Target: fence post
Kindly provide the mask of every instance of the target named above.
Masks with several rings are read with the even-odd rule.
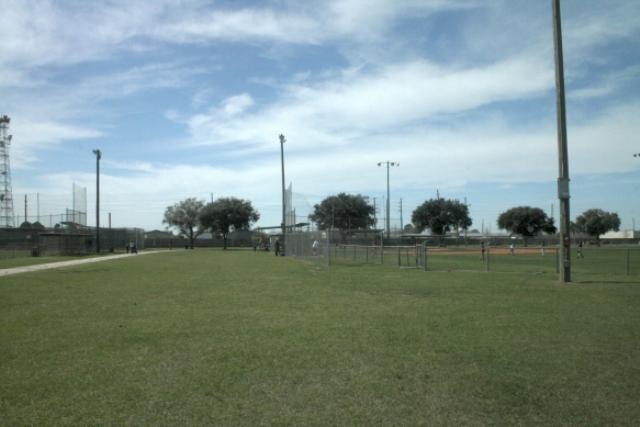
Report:
[[[626,253],[626,274],[627,276],[630,275],[630,248],[627,248]]]
[[[423,257],[424,271],[427,271],[427,265],[428,253],[427,255],[428,250],[426,244],[426,242],[423,247]]]
[[[555,248],[555,259],[556,273],[559,273],[559,253],[558,248]]]
[[[490,248],[487,248],[486,251],[486,260],[485,271],[489,272],[490,270]]]
[[[398,247],[398,266],[401,266],[401,249],[402,248]]]

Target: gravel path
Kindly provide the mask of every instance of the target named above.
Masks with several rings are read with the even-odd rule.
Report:
[[[89,258],[55,262],[18,267],[4,269],[0,269],[0,277],[4,276],[50,269],[59,268],[83,264],[107,261],[129,257],[134,256],[139,256],[157,253],[166,251],[160,251],[157,250],[153,251],[145,251],[134,254],[124,254],[112,255]]]

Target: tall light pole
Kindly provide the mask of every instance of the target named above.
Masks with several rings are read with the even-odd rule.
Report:
[[[286,218],[285,197],[285,175],[283,147],[286,140],[284,135],[280,133],[279,139],[281,146],[281,164],[282,186],[282,234],[281,251],[281,255],[284,256],[285,254],[285,245],[286,227],[285,216]]]
[[[383,162],[379,162],[376,164],[380,167],[386,165],[387,190],[386,207],[386,229],[387,239],[391,238],[390,237],[390,186],[389,171],[390,167],[400,167],[398,162],[385,161]]]
[[[558,195],[560,203],[560,257],[561,261],[560,276],[560,281],[566,283],[571,282],[571,267],[570,216],[570,202],[568,158],[566,123],[565,96],[562,42],[560,0],[552,0],[554,37],[556,88],[557,100],[557,129],[559,160]]]
[[[92,151],[96,156],[96,252],[100,254],[100,167],[101,151],[98,149]]]

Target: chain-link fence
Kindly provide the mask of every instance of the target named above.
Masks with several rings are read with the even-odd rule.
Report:
[[[97,237],[96,229],[91,227],[68,227],[66,228],[38,229],[15,228],[9,229],[0,229],[0,259],[36,256],[81,255],[96,253]],[[125,252],[127,247],[135,246],[139,249],[145,249],[144,230],[136,228],[100,228],[100,251],[106,253]]]
[[[344,263],[371,264],[394,266],[405,268],[415,268],[427,271],[526,272],[555,274],[559,272],[560,261],[558,248],[545,246],[520,248],[487,246],[483,250],[482,246],[472,247],[452,247],[428,246],[424,243],[411,245],[375,245],[333,244],[330,249],[330,264]],[[603,279],[607,276],[627,276],[632,278],[640,276],[640,246],[623,246],[615,247],[606,247],[572,248],[572,272],[577,279],[585,279],[590,277]]]
[[[285,251],[286,255],[315,262],[321,264],[328,265],[330,261],[330,233],[323,231],[310,231],[292,230],[286,232],[285,239]]]

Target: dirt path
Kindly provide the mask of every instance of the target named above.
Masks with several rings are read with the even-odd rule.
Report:
[[[139,256],[163,252],[166,251],[157,250],[153,251],[144,251],[137,254],[124,254],[103,256],[97,257],[55,262],[31,265],[4,269],[0,269],[0,277],[5,276],[42,270],[59,268],[83,264],[114,260],[134,256]]]

